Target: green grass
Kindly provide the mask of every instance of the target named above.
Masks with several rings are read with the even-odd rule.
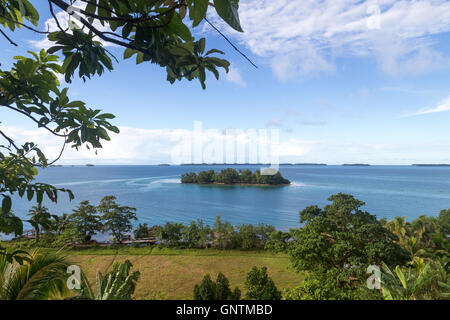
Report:
[[[80,266],[87,276],[91,284],[95,284],[95,279],[97,271],[104,273],[110,270],[111,265],[116,261],[122,262],[128,259],[133,263],[133,270],[139,270],[141,274],[134,297],[138,299],[192,299],[194,286],[201,281],[204,275],[208,272],[214,279],[220,271],[228,278],[232,287],[239,286],[244,296],[245,292],[244,282],[247,274],[253,266],[261,267],[266,266],[278,289],[297,287],[302,279],[301,275],[294,272],[290,267],[289,257],[284,254],[275,254],[265,251],[220,250],[216,249],[187,249],[160,247],[159,246],[139,247],[124,246],[118,247],[98,247],[64,249],[72,263]],[[48,251],[59,250],[54,248],[38,248],[42,251]],[[3,243],[8,247],[11,243]]]
[[[165,247],[154,246],[142,247],[123,246],[119,247],[109,246],[111,247],[99,247],[77,248],[72,248],[67,250],[72,255],[172,255],[195,256],[259,256],[272,257],[277,256],[272,253],[267,251],[256,251],[252,250],[248,251],[242,250],[230,250],[208,249],[189,249]]]
[[[117,250],[106,248],[72,249],[68,251],[70,258],[74,264],[79,265],[86,274],[90,282],[94,284],[97,271],[104,273],[108,270],[114,261],[124,262],[128,258],[133,264],[133,270],[139,270],[141,274],[135,293],[135,299],[192,299],[194,285],[201,281],[205,273],[210,273],[214,279],[220,271],[229,279],[232,287],[238,286],[244,294],[245,290],[244,284],[246,275],[253,266],[266,266],[278,289],[297,287],[301,281],[301,276],[290,269],[288,256],[281,254],[275,255],[267,252],[245,251],[231,250],[227,251],[210,249],[203,249],[143,248],[122,247]]]

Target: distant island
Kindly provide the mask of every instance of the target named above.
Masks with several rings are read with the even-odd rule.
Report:
[[[179,165],[184,166],[223,166],[227,165],[234,166],[256,166],[273,165],[270,163],[184,163]],[[327,164],[323,163],[281,163],[278,165],[283,166],[327,166]]]
[[[354,164],[344,164],[341,166],[370,166],[370,164],[361,164],[358,163]]]
[[[158,164],[158,166],[170,166],[170,164]]]
[[[278,172],[273,175],[262,175],[258,169],[254,172],[248,169],[238,171],[232,168],[228,168],[216,173],[214,170],[202,171],[197,174],[194,172],[187,173],[181,175],[181,183],[190,184],[212,184],[235,185],[289,185],[291,182],[281,176],[280,172]]]
[[[85,164],[85,166],[91,167],[95,165],[92,164]]]
[[[234,166],[255,166],[272,165],[269,163],[183,163],[179,165],[182,166],[223,166],[227,165]]]
[[[419,166],[434,167],[450,167],[450,164],[412,164],[412,166]]]

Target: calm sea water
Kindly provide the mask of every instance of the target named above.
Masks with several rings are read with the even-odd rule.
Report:
[[[69,203],[67,195],[61,194],[58,204],[44,203],[55,214],[70,213],[81,200],[91,200],[95,205],[104,195],[113,195],[117,197],[120,204],[136,207],[139,220],[151,225],[164,223],[168,221],[187,222],[200,218],[211,224],[217,215],[234,224],[263,222],[284,229],[298,226],[298,212],[307,206],[316,204],[322,206],[328,203],[327,199],[330,195],[340,192],[352,194],[366,203],[364,209],[380,218],[385,217],[406,216],[409,221],[423,214],[436,216],[440,210],[450,208],[450,167],[373,166],[367,167],[321,166],[281,166],[281,174],[293,182],[292,186],[278,187],[234,186],[212,186],[184,185],[179,182],[181,174],[190,171],[200,172],[211,168],[203,166],[97,166],[93,167],[79,166],[66,166],[42,169],[38,181],[53,184],[57,186],[72,189],[76,199]],[[25,200],[16,198],[12,208],[18,216],[24,217],[32,204]],[[226,167],[212,166],[216,171]],[[259,167],[248,166],[252,171]]]

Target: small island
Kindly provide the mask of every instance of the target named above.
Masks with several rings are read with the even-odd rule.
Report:
[[[261,175],[261,173],[258,169],[254,172],[248,169],[242,170],[237,170],[230,168],[228,168],[216,173],[214,170],[202,171],[197,174],[194,172],[187,173],[181,175],[181,183],[190,184],[212,184],[235,185],[290,185],[290,181],[281,176],[280,172],[277,172],[273,175]]]

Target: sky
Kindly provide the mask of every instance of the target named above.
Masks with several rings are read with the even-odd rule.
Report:
[[[220,81],[208,76],[206,90],[202,90],[198,81],[181,81],[172,85],[166,81],[165,71],[149,63],[137,65],[133,60],[120,60],[113,71],[84,82],[77,78],[70,84],[61,84],[68,87],[71,99],[84,101],[87,105],[117,115],[113,121],[121,130],[120,135],[112,134],[112,138],[97,155],[87,150],[66,150],[59,164],[147,164],[172,163],[174,150],[193,132],[196,120],[201,122],[203,131],[199,134],[203,142],[221,135],[228,129],[279,132],[279,162],[305,163],[314,162],[333,164],[352,163],[389,164],[434,163],[450,163],[450,1],[432,0],[421,1],[391,0],[369,1],[341,0],[241,0],[239,11],[243,33],[236,32],[220,21],[213,11],[208,11],[208,18],[259,67],[254,67],[213,30],[204,23],[193,29],[195,36],[207,38],[207,47],[223,50],[231,64],[230,72],[221,74]],[[36,141],[50,158],[60,153],[61,141],[38,129],[26,119],[0,108],[0,116],[2,129],[20,141]],[[21,30],[13,33],[7,32],[20,46],[14,47],[1,37],[0,68],[10,68],[13,55],[26,55],[26,51],[49,47],[43,35]],[[55,28],[45,1],[36,0],[32,3],[41,10],[40,29]],[[113,46],[107,48],[119,58],[123,55],[123,49]]]

